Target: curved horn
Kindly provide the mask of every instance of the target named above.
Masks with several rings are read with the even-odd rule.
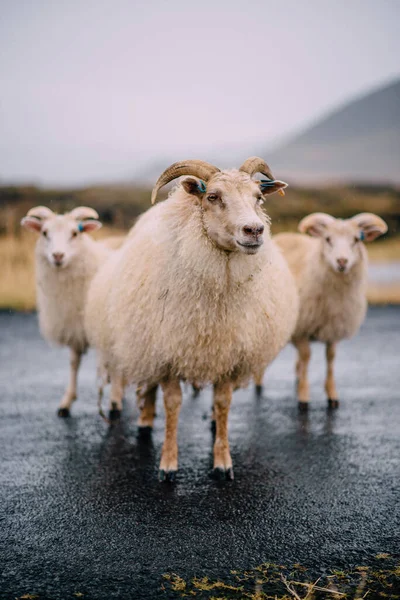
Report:
[[[69,214],[71,217],[77,220],[94,219],[99,219],[99,216],[97,212],[93,209],[89,207],[81,206],[73,209]]]
[[[349,219],[351,221],[355,223],[359,227],[361,235],[359,239],[369,242],[384,234],[388,231],[388,227],[386,222],[378,216],[372,213],[361,213],[356,215]]]
[[[55,214],[52,210],[47,207],[43,206],[38,206],[29,210],[26,216],[29,217],[33,217],[41,221],[51,217]]]
[[[274,180],[271,170],[267,163],[262,159],[258,157],[254,156],[247,159],[239,169],[239,170],[248,174],[252,177],[255,173],[259,172],[268,177],[269,179]]]
[[[388,229],[386,222],[378,216],[373,213],[360,213],[350,218],[350,220],[355,222],[358,227],[369,227],[373,226],[375,227],[379,227],[382,233],[386,233]]]
[[[303,218],[298,224],[298,228],[299,232],[303,233],[307,233],[312,236],[319,237],[323,234],[325,229],[331,224],[337,220],[330,215],[326,213],[319,213],[312,213]]]
[[[211,177],[211,176],[220,171],[218,168],[202,160],[187,160],[174,163],[163,172],[159,177],[153,189],[151,197],[151,204],[155,203],[158,191],[164,186],[173,180],[184,175],[193,175],[207,182]]]

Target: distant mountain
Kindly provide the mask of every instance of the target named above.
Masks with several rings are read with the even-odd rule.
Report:
[[[400,80],[351,102],[331,114],[275,150],[265,152],[274,172],[298,182],[329,181],[362,181],[400,183]]]

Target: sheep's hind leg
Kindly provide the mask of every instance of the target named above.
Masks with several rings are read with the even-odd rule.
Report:
[[[121,374],[114,374],[111,378],[110,404],[109,417],[110,421],[117,420],[120,418],[122,410],[122,403],[124,392],[124,380]]]
[[[153,428],[155,413],[156,395],[158,386],[156,385],[142,393],[137,389],[137,395],[138,403],[140,411],[140,415],[138,421],[139,434],[143,435],[150,434]]]
[[[110,376],[100,352],[98,352],[97,357],[97,367],[96,369],[97,373],[98,395],[99,398],[102,399],[104,394],[104,389],[107,384],[110,383]]]
[[[192,396],[193,398],[197,398],[200,394],[203,388],[194,383],[193,385],[192,383]]]
[[[178,466],[178,451],[177,438],[178,422],[182,399],[182,394],[180,386],[179,379],[168,379],[161,383],[166,416],[165,435],[160,465],[159,476],[160,481],[174,481]]]
[[[216,435],[214,445],[214,474],[218,479],[225,478],[231,480],[234,478],[233,472],[232,461],[230,453],[228,437],[228,418],[232,396],[232,385],[229,381],[214,385],[214,412],[216,424]]]
[[[259,398],[262,396],[263,388],[264,369],[261,369],[263,370],[254,373],[255,391],[256,396]]]
[[[59,407],[58,410],[58,416],[63,417],[68,417],[70,414],[70,408],[73,402],[77,397],[77,378],[82,354],[71,347],[70,352],[70,380]]]
[[[212,433],[215,435],[216,429],[215,407],[214,397],[212,406],[211,417],[210,425]]]
[[[326,348],[327,371],[327,375],[325,383],[325,390],[327,394],[328,400],[328,406],[331,408],[337,408],[339,404],[338,396],[336,388],[334,376],[333,367],[336,351],[336,343],[327,343]]]
[[[296,384],[297,386],[300,377],[300,373],[301,363],[300,358],[297,358],[295,366],[295,370]]]
[[[296,365],[296,371],[298,376],[297,389],[297,396],[300,409],[307,409],[309,403],[310,397],[308,377],[308,366],[311,356],[310,343],[306,338],[293,342],[298,351],[298,359]]]

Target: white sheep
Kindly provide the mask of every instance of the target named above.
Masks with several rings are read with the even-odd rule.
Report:
[[[89,290],[86,319],[90,342],[100,351],[113,379],[139,385],[142,410],[139,425],[151,427],[153,423],[156,385],[160,383],[163,391],[166,419],[166,432],[160,466],[160,479],[173,480],[177,469],[177,426],[182,397],[180,380],[198,385],[213,384],[216,433],[214,448],[214,468],[218,476],[234,478],[227,431],[228,415],[234,387],[246,385],[254,370],[265,369],[290,338],[297,318],[298,302],[296,287],[286,262],[270,237],[269,219],[261,207],[265,197],[286,187],[284,182],[274,180],[264,160],[254,157],[245,162],[239,170],[222,171],[206,162],[190,160],[174,164],[159,177],[152,195],[153,204],[159,188],[183,175],[187,175],[172,192],[167,200],[153,207],[140,218],[122,248],[98,271]],[[262,182],[251,179],[257,171],[270,178]]]
[[[298,358],[296,366],[298,400],[301,408],[306,408],[310,399],[308,377],[308,364],[311,356],[310,342],[318,341],[326,344],[327,373],[325,385],[329,406],[338,406],[338,396],[334,380],[333,367],[337,343],[342,339],[349,338],[357,332],[365,317],[367,306],[366,293],[368,260],[366,249],[362,241],[370,242],[387,231],[387,224],[379,217],[370,213],[361,213],[349,219],[337,219],[325,213],[314,213],[304,218],[299,224],[298,228],[301,233],[284,233],[274,236],[274,240],[282,250],[295,278],[298,288],[300,300],[299,315],[292,341],[298,352]]]
[[[35,257],[37,299],[40,330],[43,336],[48,342],[70,347],[70,380],[58,409],[59,416],[65,417],[69,415],[71,405],[77,396],[77,377],[82,355],[88,349],[88,341],[84,326],[84,307],[90,282],[98,268],[113,251],[104,244],[93,240],[86,234],[100,228],[101,224],[96,211],[87,207],[79,207],[63,215],[57,215],[47,207],[39,206],[30,210],[21,222],[23,227],[41,234],[36,244]]]

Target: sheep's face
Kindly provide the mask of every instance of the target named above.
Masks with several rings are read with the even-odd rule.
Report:
[[[315,213],[302,220],[299,225],[299,231],[321,239],[321,250],[323,258],[335,272],[346,274],[363,258],[365,252],[362,241],[370,242],[387,231],[386,223],[376,215],[365,213],[346,220],[336,219],[323,213]]]
[[[239,252],[250,255],[258,252],[264,241],[264,231],[269,224],[268,219],[261,207],[266,193],[261,191],[259,183],[252,180],[249,175],[235,171],[218,172],[208,181],[206,186],[197,178],[190,176],[183,180],[182,184],[187,193],[191,194],[201,206],[204,229],[209,237],[222,251]],[[280,187],[286,187],[285,183]]]
[[[323,257],[333,270],[342,273],[350,272],[352,268],[362,257],[362,237],[358,228],[354,223],[339,220],[335,220],[321,238],[322,242],[322,249]]]
[[[94,220],[81,222],[66,215],[54,215],[53,217],[42,220],[32,216],[28,216],[23,219],[22,223],[25,228],[36,231],[40,234],[37,247],[40,254],[50,265],[56,269],[63,269],[68,267],[74,260],[79,255],[82,243],[82,233],[97,229],[101,226],[101,222]]]
[[[39,245],[42,253],[50,264],[57,268],[66,268],[74,259],[79,254],[79,250],[81,239],[81,233],[78,228],[79,224],[74,220],[65,218],[61,216],[58,216],[45,222],[42,227]]]

